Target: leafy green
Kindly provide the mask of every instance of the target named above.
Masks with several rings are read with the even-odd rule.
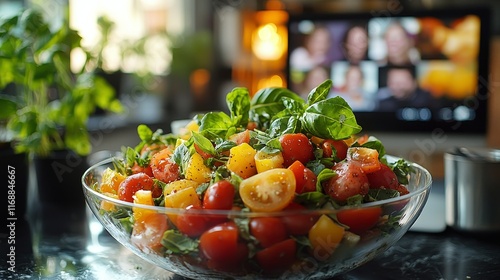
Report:
[[[327,139],[329,138],[337,140],[346,139],[360,132],[361,128],[356,121],[355,116],[350,107],[345,100],[338,96],[320,101],[306,108],[301,120],[304,128],[307,132],[318,137]]]
[[[184,235],[175,230],[171,229],[164,232],[161,243],[167,250],[166,251],[167,254],[187,254],[193,252],[198,252],[198,246],[199,242]]]
[[[411,167],[408,162],[403,159],[398,159],[397,161],[390,165],[391,169],[393,170],[397,177],[400,184],[408,184],[408,176],[411,172],[412,171]]]

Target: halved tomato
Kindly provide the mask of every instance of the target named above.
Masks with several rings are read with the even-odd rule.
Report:
[[[241,182],[239,189],[240,196],[244,204],[253,211],[260,212],[270,212],[282,210],[292,201],[295,195],[296,182],[294,174],[291,170],[283,168],[276,168],[258,174],[246,179]]]
[[[369,173],[374,172],[380,169],[381,164],[378,158],[379,154],[377,150],[369,148],[363,147],[350,147],[347,151],[347,161],[355,161],[361,164],[361,168],[365,173]]]

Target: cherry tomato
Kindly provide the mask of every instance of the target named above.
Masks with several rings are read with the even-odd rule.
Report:
[[[234,142],[238,145],[242,144],[243,143],[249,143],[250,141],[250,131],[249,129],[245,129],[247,130],[229,136],[228,140]]]
[[[203,204],[203,208],[207,209],[211,209],[230,210],[233,206],[233,202],[235,194],[235,188],[230,182],[225,180],[221,180],[209,186],[204,195]]]
[[[200,242],[199,246],[201,254],[214,265],[221,264],[232,264],[240,262],[245,256],[241,256],[244,251],[238,241],[238,228],[234,222],[229,222],[217,225],[209,229],[202,234],[200,238]]]
[[[172,152],[170,148],[166,148],[156,153],[152,158],[151,161],[152,172],[155,178],[166,183],[174,181],[180,178],[179,170],[179,166],[170,159]]]
[[[258,212],[270,212],[282,210],[284,208],[292,201],[295,195],[296,184],[294,175],[291,170],[283,168],[277,168],[268,170],[241,181],[239,188],[239,194],[244,204],[253,211]]]
[[[195,214],[192,213],[202,209],[200,206],[195,205],[191,205],[186,208],[186,213],[176,216],[176,225],[179,231],[185,234],[190,237],[197,237],[201,235],[209,227],[205,215]]]
[[[345,141],[341,140],[338,140],[328,139],[323,142],[322,141],[321,147],[323,151],[323,157],[328,158],[332,157],[332,156],[339,161],[343,160],[346,158],[347,154],[348,146]]]
[[[380,164],[380,169],[376,171],[367,174],[368,179],[370,186],[370,188],[375,189],[383,188],[388,189],[398,189],[399,183],[396,175],[390,167],[384,164]]]
[[[296,188],[295,192],[299,194],[306,192],[316,191],[317,176],[313,171],[303,165],[300,161],[296,160],[295,162],[288,167],[294,174],[296,181]]]
[[[403,184],[399,184],[396,189],[400,194],[400,195],[404,195],[409,193],[409,191],[406,186],[402,185]]]
[[[349,209],[343,210],[337,213],[337,218],[339,222],[345,225],[349,226],[349,230],[354,233],[359,234],[363,233],[363,232],[372,228],[376,225],[379,220],[383,210],[379,207],[369,207],[371,208],[357,209]]]
[[[139,190],[152,190],[154,183],[153,179],[145,173],[138,173],[129,176],[123,181],[120,184],[118,190],[118,198],[124,201],[133,202],[133,195]]]
[[[297,249],[296,241],[290,238],[275,244],[256,253],[255,258],[260,266],[266,271],[270,271],[281,270],[287,268],[293,264],[296,258],[295,256]]]
[[[369,173],[377,171],[381,168],[381,164],[378,158],[379,154],[377,150],[369,148],[363,147],[349,147],[347,154],[347,159],[350,161],[355,161],[361,164],[361,168],[365,173]]]
[[[266,248],[284,240],[288,237],[285,225],[280,218],[274,217],[259,217],[257,218],[252,218],[249,225],[251,235],[253,235],[259,242],[262,247]]]
[[[296,133],[294,134],[286,134],[280,137],[279,139],[282,149],[282,153],[284,160],[284,166],[287,167],[297,160],[301,162],[305,165],[310,161],[314,159],[313,147],[307,136],[301,133]]]
[[[151,166],[142,167],[135,163],[133,167],[131,169],[133,174],[138,173],[145,173],[149,176],[151,177],[155,176],[153,175]]]
[[[154,213],[149,215],[139,222],[134,222],[133,230],[131,236],[131,242],[142,250],[147,250],[151,249],[155,251],[159,251],[162,247],[161,241],[164,233],[168,228],[167,218],[164,214]]]
[[[317,216],[310,214],[298,214],[294,215],[288,215],[281,217],[282,220],[287,230],[290,235],[306,235],[314,224],[315,224],[318,218]],[[283,211],[302,211],[307,210],[307,208],[297,203],[291,202]]]
[[[324,183],[323,186],[325,193],[331,196],[336,201],[344,204],[349,197],[359,194],[363,196],[367,194],[369,189],[369,183],[366,175],[361,168],[359,163],[352,161],[343,161],[334,165],[333,169],[337,174]]]

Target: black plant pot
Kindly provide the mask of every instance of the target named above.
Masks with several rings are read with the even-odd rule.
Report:
[[[78,156],[80,155],[68,150],[53,151],[50,155],[44,157],[34,156],[34,164],[37,182],[39,202],[43,205],[50,205],[68,207],[79,209],[85,208],[85,201],[82,188],[81,179],[83,174],[89,166],[87,162],[87,156]]]
[[[2,164],[1,179],[7,184],[6,188],[3,188],[1,196],[6,199],[3,202],[8,204],[4,207],[2,207],[2,220],[5,221],[9,218],[24,219],[27,211],[28,182],[29,168],[28,159],[26,154],[16,154],[10,144],[11,143],[0,143],[0,161]],[[4,205],[2,202],[0,205]],[[2,228],[3,233],[4,228]]]

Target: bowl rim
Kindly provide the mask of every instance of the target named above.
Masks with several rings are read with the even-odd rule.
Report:
[[[266,212],[258,212],[235,210],[223,210],[201,209],[190,209],[188,214],[213,215],[226,215],[251,217],[274,216],[309,214],[330,214],[337,213],[342,210],[353,209],[364,209],[383,205],[405,201],[426,191],[430,190],[432,183],[432,175],[425,167],[413,162],[407,161],[411,167],[419,169],[425,176],[424,187],[417,189],[417,190],[404,195],[382,200],[372,202],[364,203],[360,205],[350,206],[346,205],[339,208],[313,209],[293,210]],[[107,196],[95,190],[86,184],[85,179],[90,172],[101,166],[111,163],[116,159],[123,159],[116,156],[105,159],[94,164],[87,169],[82,175],[81,182],[84,190],[101,199],[115,204],[119,206],[130,208],[137,208],[153,210],[159,213],[170,214],[183,214],[188,210],[181,208],[173,208],[140,204],[136,204]],[[402,158],[386,154],[386,158],[391,158],[395,160]],[[91,198],[85,193],[86,200],[88,201]]]

